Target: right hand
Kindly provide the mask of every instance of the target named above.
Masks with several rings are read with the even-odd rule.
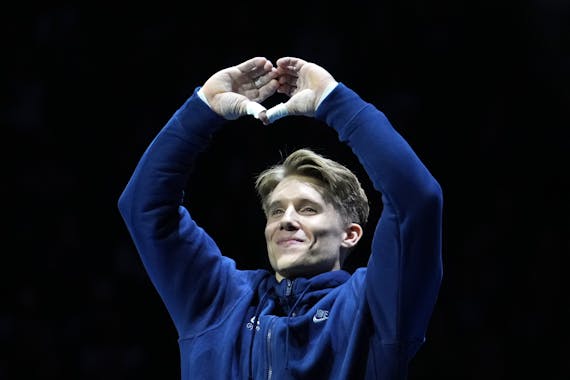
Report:
[[[267,59],[263,57],[254,57],[238,65],[221,70],[214,74],[206,81],[202,87],[202,91],[206,98],[211,109],[218,114],[228,120],[233,120],[248,114],[248,104],[250,109],[266,109],[259,104],[275,93],[279,86],[277,79],[277,72],[272,63]]]

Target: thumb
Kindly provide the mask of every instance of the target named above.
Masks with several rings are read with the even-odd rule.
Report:
[[[316,108],[316,97],[314,91],[307,89],[305,89],[294,95],[285,103],[280,103],[268,110],[267,110],[266,114],[269,124],[285,116],[306,116],[310,117],[314,116]]]
[[[217,95],[212,103],[213,109],[223,117],[229,120],[234,120],[247,114],[252,115],[257,118],[259,117],[259,113],[265,110],[265,107],[258,103],[250,100],[245,96],[233,93],[227,93],[223,94]]]
[[[270,124],[279,119],[289,115],[290,114],[288,110],[287,106],[289,102],[285,103],[280,103],[274,106],[266,111],[264,117],[264,124]]]
[[[260,117],[260,113],[267,110],[266,109],[266,108],[259,103],[254,101],[248,101],[246,104],[246,113],[253,116],[257,119],[261,118]]]

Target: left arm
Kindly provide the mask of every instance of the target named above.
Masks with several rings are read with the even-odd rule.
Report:
[[[368,264],[366,296],[372,312],[373,321],[383,345],[394,345],[408,351],[408,357],[412,356],[424,339],[425,332],[438,294],[442,276],[441,249],[442,221],[442,207],[443,201],[441,187],[409,145],[392,126],[384,114],[372,105],[363,101],[358,95],[340,83],[318,109],[317,116],[337,130],[340,139],[349,145],[369,175],[376,190],[382,194],[383,211],[376,228],[372,244],[372,253]]]
[[[287,57],[277,60],[280,88],[276,90],[291,97],[283,106],[286,111],[283,115],[300,115],[316,117],[335,129],[341,140],[349,145],[369,175],[376,190],[381,193],[384,207],[374,235],[366,280],[366,298],[370,308],[376,336],[388,356],[405,354],[408,359],[412,357],[422,343],[440,287],[442,276],[441,247],[443,198],[441,187],[409,145],[392,126],[384,114],[371,104],[364,101],[355,93],[343,84],[339,83],[322,67],[294,57]]]

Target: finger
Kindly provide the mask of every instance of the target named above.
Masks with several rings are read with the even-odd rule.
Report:
[[[266,99],[272,95],[278,90],[279,86],[279,84],[277,80],[273,79],[259,89],[259,101],[262,101]]]
[[[266,60],[265,65],[264,63],[263,69],[265,72],[269,72],[273,70],[275,70],[271,61],[270,60]]]
[[[286,116],[288,116],[289,113],[287,107],[284,103],[279,103],[265,112],[265,116],[270,124],[277,120]]]
[[[253,101],[249,101],[246,105],[246,111],[248,115],[252,115],[253,116],[257,119],[259,119],[259,114],[264,111],[266,111],[265,107],[258,103]]]
[[[244,74],[248,75],[249,77],[254,78],[258,77],[272,71],[274,69],[272,64],[269,60],[264,57],[255,57],[236,66],[238,70]]]
[[[278,70],[288,73],[292,75],[296,75],[307,61],[297,58],[293,57],[283,57],[279,59],[276,62]]]
[[[250,72],[260,67],[262,67],[266,64],[267,59],[263,57],[255,57],[241,63],[235,66],[242,72],[245,73]]]
[[[263,111],[258,114],[258,119],[265,125],[269,125],[270,123],[269,119],[268,119],[266,114],[266,110]]]
[[[273,79],[277,78],[278,74],[277,71],[272,70],[259,76],[255,78],[252,78],[254,84],[256,88],[260,88],[266,85],[272,81]]]
[[[286,83],[284,84],[280,84],[278,89],[277,90],[278,93],[287,94],[285,95],[291,96],[297,88],[296,86],[292,86]]]
[[[276,70],[278,72],[279,76],[284,77],[297,78],[299,75],[299,71],[294,69],[292,69],[289,67],[277,67]]]
[[[282,85],[288,85],[292,87],[295,87],[297,84],[298,77],[296,76],[285,75],[279,77],[279,83]]]

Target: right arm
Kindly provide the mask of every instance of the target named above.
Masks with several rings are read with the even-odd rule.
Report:
[[[195,332],[216,318],[218,309],[226,306],[239,295],[240,289],[226,284],[232,277],[227,274],[235,269],[234,261],[222,256],[214,241],[193,220],[185,207],[181,204],[183,192],[187,184],[192,165],[199,153],[207,147],[213,133],[228,119],[232,120],[247,114],[252,109],[261,107],[259,103],[274,92],[277,84],[273,79],[273,69],[271,63],[263,58],[254,58],[239,65],[216,72],[200,89],[202,100],[198,95],[198,88],[193,94],[175,113],[150,144],[139,161],[118,202],[120,212],[151,280],[169,311],[179,333],[186,330],[191,321]]]

